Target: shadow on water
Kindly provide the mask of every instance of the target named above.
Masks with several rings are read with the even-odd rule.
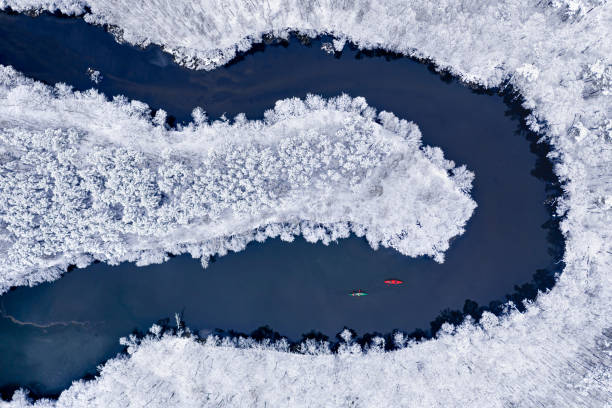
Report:
[[[472,195],[479,205],[462,236],[454,239],[442,265],[425,258],[411,259],[385,247],[373,252],[364,239],[352,237],[327,246],[307,243],[301,238],[290,244],[277,239],[249,245],[246,250],[216,259],[206,271],[190,256],[176,256],[163,264],[140,268],[128,263],[113,267],[98,263],[82,270],[74,269],[58,281],[29,288],[15,288],[0,298],[0,394],[7,399],[19,385],[30,388],[36,397],[55,397],[75,379],[95,376],[97,366],[123,350],[116,340],[132,331],[141,335],[157,320],[180,312],[190,327],[205,335],[235,336],[246,333],[256,339],[276,339],[286,335],[293,346],[306,337],[338,343],[336,334],[344,327],[354,329],[361,345],[367,345],[375,334],[385,335],[387,349],[393,348],[392,333],[399,329],[415,339],[429,338],[444,322],[459,323],[468,315],[477,320],[485,310],[500,314],[503,303],[511,299],[520,310],[524,299],[534,299],[538,291],[550,290],[562,268],[563,241],[552,206],[562,191],[546,156],[550,148],[527,130],[524,120],[528,113],[511,90],[469,89],[447,73],[436,73],[433,65],[379,50],[360,51],[349,45],[342,52],[328,55],[319,49],[327,38],[311,39],[295,35],[284,41],[269,37],[225,66],[210,72],[194,71],[179,67],[157,47],[137,48],[118,44],[102,28],[89,26],[80,19],[45,16],[34,18],[0,13],[0,63],[12,65],[27,75],[50,84],[65,82],[82,91],[94,86],[109,97],[120,93],[169,112],[169,124],[188,122],[193,108],[202,105],[212,118],[244,112],[250,119],[257,119],[279,99],[313,93],[328,97],[345,92],[353,96],[364,96],[373,108],[388,110],[419,125],[425,144],[440,146],[448,157],[476,172]],[[103,74],[102,83],[94,85],[85,73],[90,66]],[[400,278],[406,283],[398,288],[384,287],[383,279]],[[367,289],[371,296],[356,298],[346,296],[352,289]],[[161,321],[162,326],[170,328],[169,320]]]

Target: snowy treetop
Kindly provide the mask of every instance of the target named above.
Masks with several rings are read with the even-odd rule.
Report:
[[[408,256],[430,255],[441,263],[451,237],[461,234],[476,205],[469,195],[474,173],[445,159],[440,148],[423,147],[418,127],[387,112],[378,113],[362,99],[344,95],[328,100],[315,96],[278,101],[262,121],[249,121],[241,114],[232,122],[220,120],[209,123],[200,109],[194,111],[194,122],[172,129],[165,124],[166,114],[159,110],[152,119],[147,105],[120,97],[110,101],[95,91],[75,92],[63,84],[53,88],[23,77],[9,67],[0,67],[0,264],[1,270],[0,293],[15,285],[31,284],[56,277],[72,263],[82,267],[96,259],[113,264],[132,260],[141,265],[167,260],[167,254],[191,253],[206,265],[210,256],[244,249],[249,242],[279,236],[286,241],[301,233],[307,241],[328,243],[353,233],[365,237],[373,247],[391,247]]]

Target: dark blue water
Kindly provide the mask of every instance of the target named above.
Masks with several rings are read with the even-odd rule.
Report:
[[[430,323],[443,309],[462,310],[467,298],[483,306],[512,294],[515,300],[534,295],[536,287],[550,286],[554,264],[560,250],[555,225],[544,202],[554,194],[550,165],[544,158],[546,147],[534,143],[533,136],[524,130],[519,106],[500,96],[475,91],[435,73],[419,62],[382,53],[364,53],[346,48],[341,56],[322,53],[320,39],[304,46],[295,38],[279,45],[258,46],[229,65],[211,72],[191,71],[177,66],[155,46],[143,50],[117,43],[101,28],[89,26],[79,19],[0,15],[0,61],[46,83],[66,82],[81,90],[94,86],[109,96],[120,94],[149,103],[154,109],[162,108],[179,121],[187,121],[193,108],[201,105],[212,118],[245,112],[249,118],[258,118],[279,99],[315,93],[330,97],[343,93],[366,97],[370,105],[416,122],[422,131],[425,144],[440,146],[448,157],[476,172],[473,196],[479,205],[464,235],[454,240],[443,265],[424,258],[412,259],[385,248],[374,252],[365,241],[353,237],[331,245],[309,244],[300,239],[290,244],[275,240],[250,245],[245,251],[220,258],[204,271],[198,261],[182,255],[164,264],[138,268],[128,263],[114,268],[101,264],[71,272],[58,281],[31,288],[18,288],[0,297],[3,315],[0,319],[0,387],[22,385],[44,394],[55,393],[87,373],[95,373],[95,367],[121,350],[117,340],[135,329],[145,331],[158,320],[181,313],[189,326],[204,333],[217,328],[249,332],[265,324],[294,340],[312,329],[332,337],[346,325],[359,333],[430,328]],[[86,75],[88,66],[101,71],[104,80],[97,86]],[[405,280],[404,286],[388,288],[381,282],[389,277]],[[347,292],[361,287],[371,294],[363,298],[348,297]],[[443,317],[451,320],[463,314],[446,312]],[[531,281],[537,270],[536,283],[514,288]]]

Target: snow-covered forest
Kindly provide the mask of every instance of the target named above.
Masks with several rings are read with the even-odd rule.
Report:
[[[469,195],[473,174],[464,166],[456,167],[452,161],[445,160],[439,148],[423,147],[418,127],[387,112],[378,113],[362,99],[343,96],[328,100],[315,96],[278,101],[262,121],[249,121],[241,114],[232,121],[207,122],[203,110],[195,109],[193,122],[173,130],[166,125],[166,113],[158,110],[152,118],[148,106],[119,96],[110,102],[93,90],[80,94],[61,84],[53,88],[25,78],[10,67],[0,67],[0,204],[1,274],[0,293],[11,287],[57,278],[71,264],[84,267],[95,259],[112,264],[132,260],[141,265],[167,260],[167,254],[189,253],[206,265],[210,256],[243,250],[249,242],[278,236],[289,241],[301,233],[310,243],[348,237],[351,232],[365,237],[373,247],[391,247],[408,256],[430,255],[441,263],[451,237],[461,234],[476,205]]]
[[[56,400],[38,400],[36,407],[166,407],[170,406],[193,407],[314,407],[532,407],[609,407],[611,334],[598,336],[588,348],[581,347],[579,339],[560,337],[559,332],[550,330],[554,323],[532,309],[526,317],[517,313],[510,319],[499,320],[493,315],[487,313],[481,326],[467,324],[455,330],[448,328],[435,340],[419,344],[407,344],[400,334],[395,340],[406,347],[392,352],[383,352],[383,342],[371,347],[365,352],[351,340],[348,330],[343,333],[346,340],[335,353],[330,353],[325,344],[309,341],[303,345],[301,353],[288,352],[284,342],[262,345],[247,339],[233,341],[210,338],[202,342],[186,334],[157,336],[158,327],[154,326],[150,335],[143,340],[123,339],[128,348],[128,355],[110,360],[102,367],[100,376],[96,380],[75,382]],[[9,407],[29,406],[25,392],[18,391]]]
[[[50,1],[0,1],[0,5],[18,10],[58,8],[67,13],[84,13],[87,21],[107,24],[117,38],[137,44],[158,43],[188,67],[211,69],[231,59],[237,50],[247,49],[264,34],[285,35],[291,29],[309,35],[333,33],[339,49],[346,39],[363,48],[378,47],[430,60],[467,82],[487,87],[511,85],[524,99],[524,105],[533,112],[527,121],[554,148],[550,156],[565,193],[556,204],[566,242],[565,268],[551,292],[540,294],[523,314],[511,309],[500,318],[486,313],[478,324],[467,321],[459,327],[445,325],[437,338],[387,353],[375,348],[365,353],[350,344],[333,355],[311,343],[302,354],[287,353],[281,346],[218,344],[213,338],[202,345],[192,337],[152,335],[141,342],[133,340],[127,356],[108,361],[96,380],[75,383],[56,401],[39,401],[40,406],[139,406],[289,406],[540,407],[611,407],[612,403],[612,133],[612,4],[604,0],[509,0],[494,2],[467,0],[424,1],[289,1],[128,1],[116,0]],[[23,394],[17,394],[11,406],[27,405]]]
[[[68,15],[81,15],[88,23],[105,25],[118,40],[142,46],[153,43],[160,45],[181,64],[194,69],[213,69],[230,61],[238,52],[249,50],[254,42],[261,42],[264,36],[287,37],[292,30],[305,35],[331,34],[337,38],[332,45],[339,50],[349,41],[363,48],[381,48],[419,57],[434,59],[441,68],[449,69],[468,80],[492,87],[521,67],[553,68],[547,64],[567,59],[556,53],[570,44],[572,49],[590,41],[582,27],[600,16],[608,0],[508,0],[493,2],[474,0],[415,1],[393,0],[374,1],[369,0],[178,0],[170,2],[163,0],[0,0],[0,7],[22,12],[59,11]]]

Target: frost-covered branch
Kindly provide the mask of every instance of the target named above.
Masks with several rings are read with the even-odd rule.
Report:
[[[82,267],[96,259],[112,264],[135,260],[139,265],[164,261],[168,254],[189,253],[206,265],[210,256],[244,249],[249,242],[278,236],[289,241],[299,233],[311,242],[328,242],[354,234],[365,237],[373,247],[391,247],[408,256],[430,255],[441,263],[450,238],[461,233],[476,205],[469,195],[473,173],[444,159],[441,149],[422,146],[418,127],[387,112],[376,113],[363,99],[344,96],[328,100],[316,96],[278,101],[274,109],[266,112],[264,121],[249,121],[241,114],[231,124],[227,121],[206,122],[200,109],[194,113],[194,122],[172,130],[165,125],[165,113],[160,111],[150,120],[148,106],[121,98],[109,101],[95,91],[75,92],[63,85],[52,88],[27,79],[8,67],[0,67],[0,270],[0,292],[14,286],[55,278],[71,264]]]

